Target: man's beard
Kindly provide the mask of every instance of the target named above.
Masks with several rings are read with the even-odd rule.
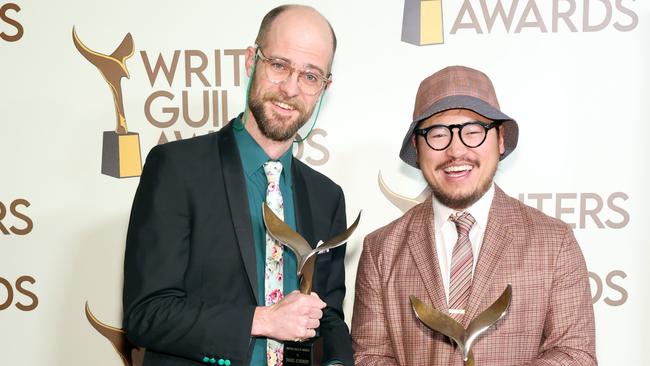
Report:
[[[276,92],[268,91],[259,96],[255,96],[252,92],[249,98],[249,108],[255,119],[261,133],[266,137],[272,140],[280,142],[286,141],[293,138],[298,131],[309,119],[313,111],[313,106],[311,110],[307,111],[303,104],[295,99],[286,99]],[[292,121],[290,116],[284,116],[272,111],[267,113],[264,108],[264,102],[279,102],[287,104],[293,108],[298,112],[298,116]],[[250,88],[255,90],[254,85]]]
[[[480,199],[489,189],[496,173],[496,166],[494,171],[480,182],[478,187],[473,192],[460,194],[444,192],[441,187],[430,184],[429,185],[435,198],[442,204],[447,207],[457,210],[462,210],[468,208]],[[473,164],[476,168],[480,166],[478,161],[472,161]],[[442,166],[447,164],[447,163],[439,165]]]

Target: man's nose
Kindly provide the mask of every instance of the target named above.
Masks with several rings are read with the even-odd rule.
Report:
[[[299,73],[295,70],[291,72],[291,73],[284,82],[280,83],[280,90],[288,97],[294,97],[300,94],[300,89],[298,83],[298,79]]]
[[[458,157],[464,155],[468,148],[462,141],[460,136],[460,132],[457,128],[452,131],[452,137],[451,142],[446,150],[447,154],[454,157]]]

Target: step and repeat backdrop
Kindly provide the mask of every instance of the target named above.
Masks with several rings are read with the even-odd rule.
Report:
[[[466,65],[486,72],[493,80],[503,110],[520,122],[519,147],[499,166],[496,181],[508,194],[572,225],[587,260],[597,324],[597,352],[601,365],[646,365],[650,272],[647,233],[649,215],[650,96],[650,6],[647,1],[621,0],[442,0],[342,1],[304,1],[318,9],[331,21],[340,42],[333,69],[333,80],[314,131],[293,149],[296,157],[340,183],[346,194],[349,219],[363,209],[362,223],[348,246],[346,320],[351,319],[356,269],[364,235],[393,220],[426,196],[426,184],[420,173],[397,158],[403,135],[410,121],[417,87],[423,78],[448,65]],[[73,1],[0,0],[0,299],[0,365],[120,365],[122,361],[109,341],[92,326],[84,304],[102,323],[120,328],[123,254],[130,207],[145,157],[154,145],[214,132],[243,110],[247,78],[244,67],[244,50],[253,43],[262,16],[279,1]],[[115,127],[126,124],[130,134],[117,136]]]

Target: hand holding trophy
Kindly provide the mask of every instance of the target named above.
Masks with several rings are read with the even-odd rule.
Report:
[[[360,212],[353,224],[343,232],[326,241],[318,244],[313,249],[303,237],[292,229],[275,215],[271,209],[264,202],[263,207],[263,219],[268,233],[271,237],[289,248],[296,255],[298,276],[300,280],[299,290],[303,294],[310,294],[312,290],[316,258],[319,253],[324,253],[345,243],[356,229],[360,219]],[[317,366],[322,364],[322,339],[318,336],[307,340],[290,342],[284,342],[284,366],[298,365],[309,366]]]

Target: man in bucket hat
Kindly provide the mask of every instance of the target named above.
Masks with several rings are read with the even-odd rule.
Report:
[[[596,365],[594,320],[587,269],[581,251],[569,225],[522,204],[502,191],[493,181],[498,164],[516,148],[518,136],[517,122],[501,111],[490,79],[482,72],[462,66],[452,66],[437,72],[424,80],[418,89],[413,117],[403,142],[400,158],[408,164],[421,170],[431,189],[432,196],[393,222],[366,236],[358,268],[352,330],[355,365],[463,365],[461,351],[450,338],[428,328],[416,317],[409,300],[411,295],[460,323],[464,328],[500,296],[509,283],[512,287],[512,299],[507,314],[475,340],[471,348],[477,366],[526,365]]]

